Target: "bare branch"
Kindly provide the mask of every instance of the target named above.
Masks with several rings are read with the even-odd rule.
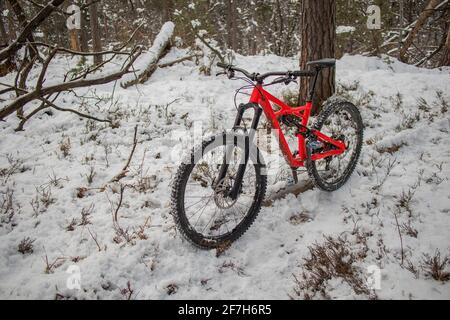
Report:
[[[169,62],[161,64],[158,65],[159,68],[163,68],[172,66],[178,63],[184,62],[185,61],[190,60],[194,58],[197,58],[202,56],[202,54],[195,54],[187,56],[186,56]]]
[[[71,112],[81,117],[86,118],[100,122],[104,122],[111,123],[111,120],[107,119],[100,119],[96,117],[85,114],[73,109],[67,108],[63,108],[59,107],[52,102],[45,98],[41,97],[38,99],[40,100],[46,104],[59,111]]]
[[[132,52],[126,64],[121,70],[111,74],[91,79],[78,79],[42,88],[38,91],[35,90],[19,97],[10,104],[1,109],[0,110],[0,120],[4,119],[4,118],[33,100],[38,99],[43,96],[65,91],[76,88],[85,87],[93,85],[99,85],[111,82],[120,79],[125,74],[130,73],[129,69],[142,51],[142,47],[138,46]]]
[[[13,42],[6,48],[0,51],[0,62],[2,62],[16,53],[25,43],[28,38],[37,27],[58,7],[65,1],[63,0],[53,0],[45,6],[24,28],[16,40]]]

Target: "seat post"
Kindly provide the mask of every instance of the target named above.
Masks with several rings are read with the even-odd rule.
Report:
[[[316,67],[315,70],[315,75],[312,81],[312,86],[310,82],[310,90],[309,94],[307,98],[307,102],[312,102],[314,97],[315,89],[315,87],[317,83],[318,76],[320,72],[321,68],[320,67]]]

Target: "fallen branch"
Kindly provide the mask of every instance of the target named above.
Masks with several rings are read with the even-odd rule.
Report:
[[[297,196],[302,193],[307,191],[313,189],[314,185],[311,181],[307,180],[308,181],[301,181],[298,183],[281,189],[274,193],[270,195],[264,200],[263,205],[263,206],[268,207],[272,206],[274,201],[282,199],[286,197],[287,195],[292,194],[295,196]]]
[[[153,45],[146,54],[142,55],[142,57],[137,63],[134,67],[139,70],[139,69],[143,69],[139,74],[135,74],[134,77],[130,76],[124,78],[120,84],[122,88],[127,88],[134,85],[143,83],[147,81],[157,68],[158,61],[168,53],[171,47],[171,42],[173,35],[175,25],[171,22],[166,22],[162,27],[160,32],[156,37]]]

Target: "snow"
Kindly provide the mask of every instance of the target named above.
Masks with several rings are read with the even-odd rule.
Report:
[[[221,77],[204,77],[192,61],[157,70],[145,84],[125,89],[115,86],[114,99],[95,105],[93,99],[85,101],[89,111],[99,117],[120,117],[120,126],[116,128],[80,119],[71,113],[56,112],[52,115],[41,113],[26,124],[24,132],[13,132],[18,122],[13,115],[0,124],[0,170],[11,168],[10,161],[19,160],[18,168],[10,175],[0,175],[0,202],[12,189],[14,215],[9,219],[2,212],[0,231],[0,297],[6,299],[35,298],[122,299],[128,282],[134,291],[131,298],[142,299],[287,299],[294,295],[294,274],[301,278],[304,261],[309,255],[309,245],[324,243],[324,236],[342,237],[353,247],[361,246],[359,235],[366,234],[367,256],[354,264],[364,278],[368,266],[375,265],[381,268],[381,289],[373,291],[379,299],[450,299],[450,284],[431,279],[421,267],[424,254],[434,255],[438,249],[443,257],[450,254],[450,160],[449,112],[442,109],[438,94],[450,101],[450,69],[434,70],[421,69],[382,57],[345,56],[336,63],[339,87],[351,88],[346,95],[359,106],[366,128],[362,156],[353,177],[338,191],[329,193],[314,189],[276,201],[269,207],[264,207],[248,232],[219,257],[212,251],[199,250],[183,240],[175,228],[169,212],[171,180],[182,158],[177,137],[191,135],[200,121],[206,136],[231,127],[235,113],[232,101],[234,91],[241,83]],[[139,141],[127,175],[121,183],[142,186],[145,192],[129,187],[125,189],[123,203],[119,213],[119,223],[132,234],[149,219],[142,238],[137,237],[130,243],[116,243],[112,215],[120,196],[118,183],[108,183],[122,168],[129,157],[136,124]],[[235,64],[251,71],[296,70],[298,59],[273,56],[238,56]],[[341,278],[334,277],[325,283],[329,297],[340,299],[365,299],[368,295],[358,294]],[[401,266],[401,247],[394,212],[400,225],[409,224],[417,231],[417,239],[401,231],[405,263]],[[283,165],[279,174],[269,176],[269,191],[275,192],[287,176],[288,167]],[[106,84],[89,91],[80,88],[77,93],[107,97],[113,90],[115,84]],[[67,282],[71,275],[66,272],[73,265],[80,267],[80,290],[68,287]],[[60,77],[70,66],[70,61],[60,57],[49,69],[49,73]],[[18,245],[26,236],[34,240],[32,253],[18,253]],[[79,101],[67,93],[57,101],[61,107],[78,107]],[[174,49],[163,59],[169,61],[186,55],[186,50]],[[81,211],[92,206],[90,224],[81,224]],[[408,210],[399,202],[408,191],[414,192]],[[292,217],[302,212],[310,218],[304,222],[293,223]],[[417,277],[406,268],[409,261],[420,271]],[[60,257],[49,273],[45,273],[47,255],[50,264]],[[269,89],[276,95],[287,89],[283,85]],[[427,108],[419,108],[418,98],[426,99]],[[68,140],[70,144],[67,157],[62,152]],[[92,167],[95,172],[92,183],[87,182]],[[45,193],[54,199],[45,207]],[[67,231],[72,219],[77,219],[72,231]],[[393,168],[386,178],[386,172],[389,162]],[[151,59],[152,49],[145,58]],[[169,24],[164,35],[173,27]]]
[[[356,30],[355,27],[351,26],[337,26],[336,31],[337,34],[350,33],[354,32]]]

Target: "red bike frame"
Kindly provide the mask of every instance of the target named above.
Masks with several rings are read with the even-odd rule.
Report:
[[[261,106],[267,118],[272,123],[272,128],[277,130],[280,149],[289,165],[293,168],[303,167],[307,156],[305,137],[305,133],[308,131],[307,126],[312,107],[312,102],[308,101],[305,105],[296,107],[290,107],[272,95],[264,89],[262,84],[257,84],[253,90],[249,102]],[[301,119],[302,126],[297,134],[298,142],[298,156],[294,156],[287,142],[284,134],[280,126],[279,117],[287,115],[292,115]],[[309,132],[314,135],[317,140],[332,145],[336,148],[311,155],[311,160],[317,160],[336,155],[342,154],[346,149],[345,143],[341,141],[333,139],[319,131],[314,129]],[[270,102],[275,103],[281,110],[274,111]]]

